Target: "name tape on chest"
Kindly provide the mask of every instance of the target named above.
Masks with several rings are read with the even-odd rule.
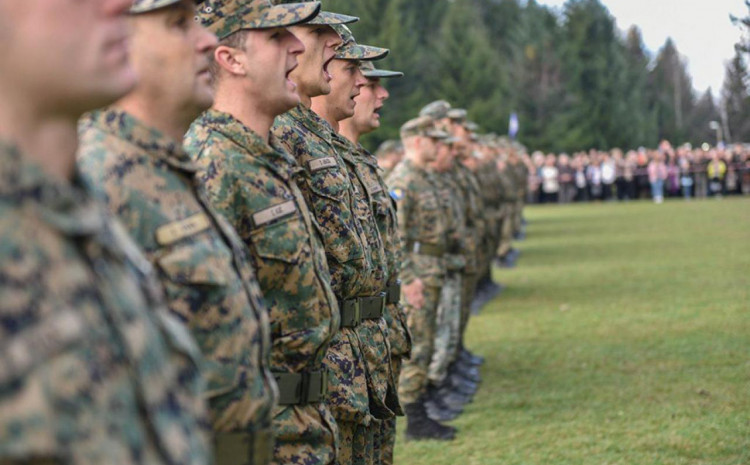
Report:
[[[162,246],[169,245],[186,238],[204,231],[210,228],[211,222],[207,215],[203,213],[199,213],[182,220],[178,221],[159,227],[156,231],[156,239],[158,244]]]
[[[252,215],[253,221],[256,227],[258,227],[293,214],[296,210],[296,206],[294,201],[288,201],[260,211]]]
[[[374,195],[383,192],[383,186],[378,182],[372,182],[374,183],[370,184],[368,188],[370,195]]]
[[[319,171],[325,169],[333,168],[338,166],[338,164],[335,157],[326,157],[322,158],[309,161],[308,164],[310,171],[313,172]]]

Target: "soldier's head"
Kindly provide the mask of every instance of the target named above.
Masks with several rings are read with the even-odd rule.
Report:
[[[451,136],[447,138],[437,140],[436,145],[436,155],[434,161],[431,162],[430,166],[434,171],[442,173],[447,172],[453,169],[457,152],[454,147],[454,144],[459,140]]]
[[[311,21],[291,27],[291,31],[304,44],[305,50],[298,58],[299,65],[290,75],[291,80],[297,85],[297,91],[303,104],[309,107],[311,98],[331,92],[330,82],[332,78],[329,67],[336,54],[335,50],[342,42],[341,38],[331,25],[348,24],[358,21],[356,17],[326,11],[322,11]],[[293,0],[272,0],[277,4],[292,3]],[[311,0],[301,0],[307,4]]]
[[[405,157],[409,159],[417,165],[424,166],[435,160],[437,153],[437,141],[448,138],[449,134],[437,128],[433,119],[426,116],[421,116],[406,122],[401,128],[401,137],[405,151]]]
[[[353,117],[341,122],[342,133],[358,137],[363,134],[369,133],[380,127],[380,111],[384,104],[390,95],[381,83],[381,79],[399,77],[403,76],[403,73],[393,71],[376,69],[371,61],[362,61],[360,64],[360,70],[366,79],[366,84],[360,89],[360,93],[355,99],[356,104]]]
[[[175,117],[180,119],[181,125],[186,127],[201,111],[210,106],[213,98],[210,82],[209,66],[211,53],[216,44],[215,36],[195,21],[197,3],[193,0],[135,0],[131,9],[132,36],[131,45],[131,62],[138,76],[138,83],[134,91],[123,100],[122,105],[139,115],[159,119]]]
[[[427,116],[435,120],[437,127],[446,132],[452,133],[453,131],[451,119],[448,116],[449,111],[452,109],[451,104],[444,100],[438,100],[432,102],[421,109],[418,116]]]
[[[332,90],[327,94],[313,99],[312,108],[320,115],[330,122],[337,122],[354,116],[356,103],[355,98],[360,94],[361,90],[368,82],[360,68],[360,62],[380,59],[388,55],[388,50],[380,48],[357,44],[352,33],[346,25],[333,25],[334,30],[340,35],[342,41],[341,45],[337,48],[335,57],[328,68],[331,78],[330,85]]]
[[[310,21],[317,16],[321,5],[317,2],[308,2],[278,5],[274,5],[268,0],[207,0],[199,10],[199,20],[218,36],[219,42],[213,53],[211,70],[216,94],[216,106],[221,110],[231,112],[235,105],[240,108],[251,109],[252,113],[262,115],[267,119],[285,112],[300,102],[295,83],[291,80],[290,75],[298,65],[298,59],[305,49],[303,43],[289,30],[291,26]]]
[[[53,115],[75,121],[81,114],[112,102],[132,89],[137,79],[129,62],[127,11],[133,0],[0,0],[0,83],[3,110],[15,112],[22,107],[32,110],[35,114]]]
[[[379,146],[375,153],[378,165],[382,168],[388,170],[394,167],[403,159],[404,153],[404,149],[402,143],[396,140],[386,140]]]

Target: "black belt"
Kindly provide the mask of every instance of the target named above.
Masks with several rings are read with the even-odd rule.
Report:
[[[417,241],[412,241],[407,244],[407,253],[412,253],[436,257],[442,257],[445,253],[445,248],[442,246],[434,244],[424,243]]]
[[[216,465],[244,465],[270,463],[273,457],[274,435],[270,428],[251,432],[233,433],[215,433],[214,438],[214,453]]]
[[[328,386],[328,375],[325,369],[309,371],[298,373],[273,373],[278,386],[280,395],[279,400],[279,405],[294,405],[321,402],[325,400]]]
[[[339,301],[341,317],[341,327],[355,327],[359,325],[362,320],[382,318],[386,303],[386,292],[381,292],[378,296],[358,297]]]
[[[402,284],[400,280],[395,281],[397,282],[390,284],[386,287],[386,305],[394,304],[398,304],[400,302],[401,294],[401,286]]]

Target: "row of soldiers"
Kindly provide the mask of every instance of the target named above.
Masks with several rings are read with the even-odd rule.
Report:
[[[440,128],[435,113],[406,123],[402,132],[407,158],[385,181],[374,157],[359,144],[360,136],[379,127],[378,111],[389,95],[379,80],[402,75],[373,67],[389,50],[358,44],[346,26],[358,18],[321,10],[321,3],[259,0],[0,0],[0,161],[0,463],[127,464],[392,464],[397,415],[407,414],[407,437],[451,439],[456,432],[438,421],[456,414],[477,388],[479,359],[462,346],[475,284],[486,275],[510,214],[483,202],[482,168],[498,154],[493,147],[485,155],[467,150],[472,137],[463,123]],[[442,190],[422,193],[405,181],[410,159],[432,164]]]

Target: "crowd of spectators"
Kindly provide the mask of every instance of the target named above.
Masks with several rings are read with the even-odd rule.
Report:
[[[529,192],[527,201],[531,203],[562,203],[596,201],[619,201],[641,199],[650,199],[660,204],[665,197],[700,198],[734,195],[750,195],[750,147],[735,145],[727,147],[706,147],[694,148],[688,145],[674,148],[664,141],[658,149],[642,149],[625,152],[617,148],[609,151],[592,150],[571,155],[563,153],[558,155],[536,152],[526,159],[529,169]]]

